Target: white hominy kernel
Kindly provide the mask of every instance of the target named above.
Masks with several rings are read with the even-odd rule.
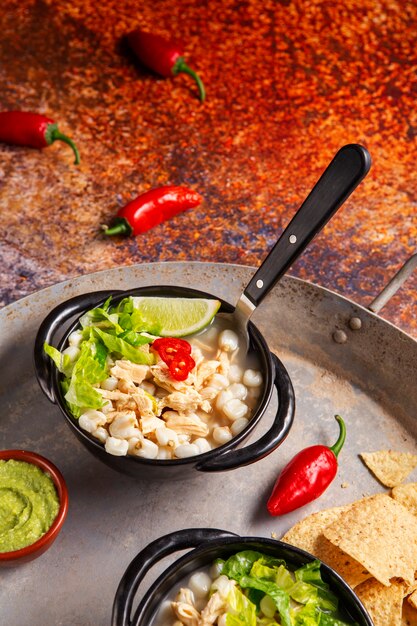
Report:
[[[220,616],[217,622],[218,626],[227,626],[226,617],[227,619],[227,614],[224,614]]]
[[[158,445],[151,441],[144,438],[141,448],[137,451],[136,456],[149,459],[153,459],[157,458],[158,453],[159,449]]]
[[[213,581],[211,588],[212,591],[219,591],[222,596],[226,596],[228,591],[229,591],[232,586],[232,582],[227,576],[222,574],[217,578]]]
[[[158,442],[161,446],[171,446],[175,447],[178,443],[178,437],[177,433],[173,430],[163,426],[155,430],[156,438]]]
[[[107,414],[114,410],[113,407],[111,400],[106,399],[108,400],[105,400],[102,407],[101,406],[101,411],[105,414]]]
[[[112,376],[109,377],[101,382],[101,388],[107,390],[107,391],[111,391],[115,390],[118,384],[118,379]]]
[[[105,445],[106,452],[115,456],[125,456],[128,451],[128,440],[120,439],[109,436],[106,441],[104,445]]]
[[[248,406],[243,402],[237,398],[232,398],[223,404],[222,410],[226,417],[233,421],[237,419],[242,418],[246,416],[248,412]]]
[[[141,447],[144,439],[142,432],[140,437],[133,437],[128,440],[128,450],[129,454],[133,455],[137,455],[137,454]]]
[[[232,352],[238,348],[239,341],[237,334],[231,330],[227,329],[223,331],[219,334],[218,344],[220,349],[226,352]]]
[[[249,420],[243,417],[237,419],[231,424],[230,429],[233,435],[234,436],[235,436],[241,432],[242,432],[249,422]]]
[[[220,575],[223,568],[223,563],[220,561],[216,561],[218,562],[214,562],[210,569],[210,575],[213,580],[218,578]]]
[[[276,612],[276,606],[272,598],[267,595],[265,595],[261,600],[260,604],[260,608],[264,615],[268,618],[273,618]]]
[[[263,381],[261,372],[252,369],[248,369],[244,372],[243,379],[243,383],[248,387],[257,387],[261,385]]]
[[[84,430],[92,434],[99,426],[102,426],[106,423],[107,419],[104,413],[100,411],[93,409],[89,409],[80,416],[79,421],[79,426]]]
[[[216,399],[216,408],[221,411],[223,407],[226,402],[232,399],[233,399],[233,395],[227,390],[222,390],[218,395]]]
[[[78,358],[80,354],[80,350],[77,346],[70,345],[70,346],[63,350],[62,353],[62,359],[64,356],[68,356],[71,362],[73,362],[78,359]]]
[[[94,437],[98,439],[101,443],[105,443],[109,435],[107,430],[106,429],[102,427],[98,427],[95,431],[91,433]]]
[[[145,391],[151,395],[154,395],[156,390],[156,386],[148,381],[144,381],[138,386],[141,388]]]
[[[213,438],[215,442],[219,444],[223,444],[226,443],[232,439],[232,434],[229,428],[227,427],[216,427],[213,431]]]
[[[167,447],[160,446],[159,449],[156,459],[167,460],[172,459],[172,449]]]
[[[242,368],[238,365],[233,363],[230,367],[228,374],[229,379],[231,383],[237,383],[241,382],[243,376],[243,372]]]
[[[189,443],[191,436],[187,434],[178,434],[178,440],[179,444]]]
[[[205,438],[201,437],[196,439],[195,439],[193,443],[199,448],[199,453],[203,453],[207,452],[212,449],[211,448],[210,443]]]
[[[207,596],[212,582],[212,580],[209,575],[204,572],[195,572],[190,578],[188,584],[189,587],[194,594],[196,598],[203,598]]]
[[[174,453],[177,458],[185,458],[193,456],[199,454],[199,449],[197,445],[188,443],[184,443],[179,445],[175,448]]]
[[[68,342],[70,346],[74,346],[78,348],[83,339],[83,337],[82,332],[78,330],[79,331],[74,331],[70,334],[68,338]]]
[[[207,380],[208,386],[213,387],[219,389],[223,389],[229,386],[229,381],[227,377],[219,373],[215,373]]]
[[[246,398],[248,391],[244,384],[238,383],[232,383],[228,388],[228,390],[232,393],[233,397],[238,399],[243,400]]]

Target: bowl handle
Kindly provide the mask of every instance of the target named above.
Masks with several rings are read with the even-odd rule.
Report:
[[[58,305],[49,313],[40,326],[36,336],[34,348],[34,360],[35,372],[41,389],[51,402],[57,403],[52,389],[52,378],[54,370],[51,359],[45,353],[43,347],[45,342],[52,345],[56,334],[62,325],[72,317],[84,311],[94,307],[103,302],[111,295],[119,295],[122,291],[100,291],[83,294],[74,297]]]
[[[140,583],[154,565],[167,556],[179,551],[193,548],[212,540],[230,537],[237,537],[237,535],[223,530],[211,528],[192,528],[173,532],[157,539],[144,548],[131,562],[125,572],[120,582],[114,599],[111,626],[130,626],[132,622],[130,616],[134,599]],[[136,623],[142,607],[140,603],[132,623]]]
[[[224,452],[220,452],[214,459],[196,465],[196,469],[209,472],[222,471],[234,469],[257,461],[265,456],[281,444],[288,434],[294,418],[295,406],[295,399],[294,390],[289,376],[281,361],[277,358],[275,354],[271,353],[275,368],[275,377],[274,384],[277,390],[279,404],[277,413],[269,430],[257,441],[250,445],[240,449],[228,450]]]

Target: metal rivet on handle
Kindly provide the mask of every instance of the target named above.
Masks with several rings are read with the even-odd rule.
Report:
[[[290,235],[289,237],[289,241],[291,244],[295,244],[297,242],[297,238],[296,235]]]
[[[257,279],[256,285],[258,288],[262,288],[264,284],[262,280],[260,278],[258,281]]]

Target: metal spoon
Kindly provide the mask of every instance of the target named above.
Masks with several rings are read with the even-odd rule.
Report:
[[[248,322],[253,312],[276,283],[300,255],[315,236],[324,226],[367,174],[371,165],[370,153],[362,146],[350,143],[339,150],[289,224],[250,281],[240,297],[232,314],[226,314],[242,341],[241,350],[247,352],[249,347]]]

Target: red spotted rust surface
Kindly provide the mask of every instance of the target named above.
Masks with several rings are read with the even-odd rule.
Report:
[[[0,300],[2,305],[64,279],[103,269],[142,262],[188,260],[259,265],[335,152],[344,144],[356,141],[368,147],[373,159],[372,172],[289,272],[367,305],[416,248],[417,222],[417,2],[400,0],[282,0],[156,1],[111,0],[101,3],[90,0],[3,0],[0,16],[0,108],[39,111],[59,121],[61,130],[75,139],[81,152],[81,165],[75,168],[70,148],[58,143],[42,151],[0,145],[0,185],[1,235]],[[204,195],[204,204],[134,239],[104,239],[99,225],[109,223],[119,206],[149,188],[166,184],[190,185]],[[185,75],[163,80],[139,66],[129,54],[122,36],[137,26],[165,35],[176,34],[186,43],[186,60],[201,75],[207,90],[207,101],[201,105],[193,79]],[[412,276],[383,311],[383,316],[417,337],[416,293],[417,277]]]

